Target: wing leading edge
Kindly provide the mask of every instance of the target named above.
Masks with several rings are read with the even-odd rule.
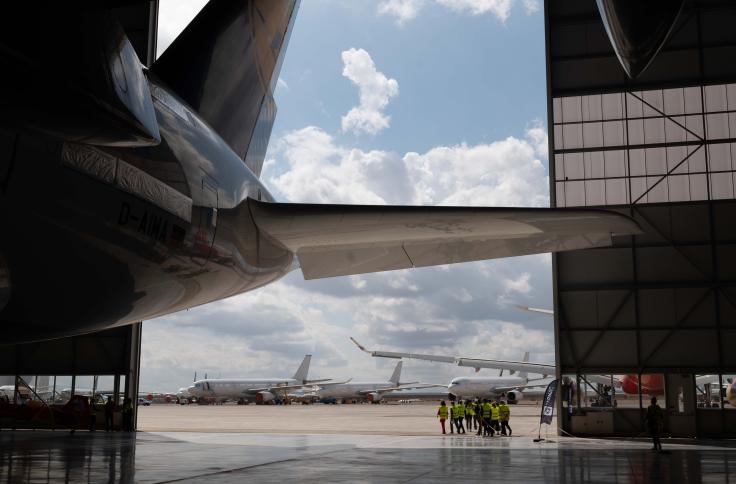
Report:
[[[301,204],[262,202],[248,199],[249,207],[258,229],[297,255],[305,279],[311,279],[507,257],[606,246],[612,243],[612,236],[640,234],[642,229],[630,218],[619,213],[603,210],[583,209],[497,208]]]

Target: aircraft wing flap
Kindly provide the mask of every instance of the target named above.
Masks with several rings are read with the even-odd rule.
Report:
[[[611,211],[588,209],[446,207],[301,204],[262,202],[248,199],[249,207],[258,228],[272,239],[297,255],[305,278],[309,279],[496,258],[610,245],[612,236],[642,233],[637,224],[627,216]]]

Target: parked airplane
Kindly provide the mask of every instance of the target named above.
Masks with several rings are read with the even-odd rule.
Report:
[[[349,382],[327,386],[321,385],[314,393],[317,397],[324,398],[359,399],[364,399],[374,403],[378,403],[386,393],[397,390],[405,389],[435,387],[436,385],[419,384],[415,382],[401,383],[400,379],[403,361],[399,361],[396,366],[390,378],[386,381]]]
[[[85,333],[141,321],[235,295],[271,283],[298,267],[310,279],[611,245],[613,236],[641,233],[637,224],[625,215],[605,210],[581,209],[322,205],[277,202],[259,178],[276,110],[272,95],[297,9],[298,0],[211,0],[149,69],[143,67],[128,37],[107,8],[119,2],[63,2],[39,8],[33,3],[13,2],[0,17],[1,108],[0,123],[5,150],[0,158],[0,315],[4,343],[39,340]]]
[[[280,395],[284,396],[290,391],[323,382],[329,381],[329,379],[313,380],[308,380],[308,373],[312,355],[306,355],[292,378],[262,378],[240,379],[208,379],[198,380],[191,386],[187,390],[190,395],[199,399],[235,400],[239,403],[245,403],[254,402],[259,404],[266,403],[275,399]]]

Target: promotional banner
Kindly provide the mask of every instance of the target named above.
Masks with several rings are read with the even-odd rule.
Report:
[[[558,380],[556,379],[550,382],[544,394],[542,410],[541,414],[540,423],[545,423],[551,426],[555,404],[555,398],[556,392],[558,385]]]

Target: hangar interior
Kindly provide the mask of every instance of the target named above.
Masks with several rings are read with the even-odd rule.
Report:
[[[75,394],[87,397],[97,394],[112,397],[120,405],[125,397],[130,397],[135,403],[138,393],[142,323],[75,337],[23,344],[0,345],[0,428],[57,428],[70,426],[64,407]],[[123,28],[142,62],[149,66],[155,58],[158,20],[158,0],[153,1],[119,2],[110,10]],[[0,156],[0,196],[2,195],[3,167],[10,169],[10,164],[2,162],[12,155],[12,147],[3,146]],[[120,411],[115,413],[116,425],[120,426]],[[81,421],[75,424],[86,429],[89,422]],[[101,427],[103,418],[99,417],[96,424]],[[138,416],[134,411],[134,425]]]
[[[556,361],[563,383],[558,402],[560,431],[576,435],[640,435],[645,432],[644,415],[651,396],[657,396],[665,412],[665,435],[676,437],[736,437],[736,399],[729,399],[736,368],[736,355],[728,350],[728,342],[736,337],[736,181],[736,29],[736,3],[716,0],[687,0],[666,42],[647,70],[633,81],[626,76],[609,41],[594,0],[546,0],[545,9],[551,201],[555,207],[602,207],[618,210],[636,219],[644,232],[640,235],[615,238],[612,247],[554,254],[553,261]]]

